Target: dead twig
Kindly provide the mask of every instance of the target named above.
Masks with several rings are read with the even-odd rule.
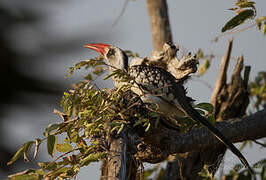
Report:
[[[123,5],[122,9],[119,15],[116,19],[112,25],[112,27],[116,26],[123,15],[130,0],[126,0]]]
[[[228,66],[230,59],[232,49],[233,39],[229,39],[231,40],[228,40],[228,46],[225,55],[222,57],[221,62],[219,74],[217,79],[216,82],[211,98],[211,105],[212,103],[215,108],[216,102],[216,98],[221,89],[226,82],[227,77],[226,74],[228,67]]]

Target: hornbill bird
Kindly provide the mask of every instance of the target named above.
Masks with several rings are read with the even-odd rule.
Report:
[[[236,155],[249,171],[253,175],[253,171],[250,166],[248,162],[238,149],[216,128],[204,117],[197,111],[193,108],[189,100],[190,98],[186,96],[186,92],[182,84],[177,82],[175,77],[167,71],[159,67],[149,66],[145,64],[135,65],[128,67],[128,57],[124,51],[117,47],[110,45],[101,43],[85,44],[84,46],[93,50],[101,54],[104,58],[109,67],[109,71],[112,72],[118,69],[125,70],[128,74],[134,81],[135,88],[131,88],[133,92],[139,95],[144,102],[148,101],[152,101],[153,103],[158,104],[159,111],[164,112],[164,114],[174,114],[180,119],[189,116],[194,120],[202,124],[219,140]],[[116,78],[113,76],[116,88],[124,84]]]

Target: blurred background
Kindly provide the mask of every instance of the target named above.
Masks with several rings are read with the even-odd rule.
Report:
[[[43,1],[29,0],[25,1],[11,0],[1,0],[0,5],[0,55],[1,59],[0,74],[1,87],[0,102],[0,179],[6,179],[7,175],[36,166],[36,163],[25,164],[21,161],[9,166],[5,165],[15,151],[26,141],[33,140],[37,137],[42,137],[42,132],[48,124],[56,122],[58,117],[53,114],[53,108],[60,109],[59,105],[63,92],[70,88],[72,83],[82,78],[85,72],[76,73],[68,79],[64,78],[69,68],[81,60],[96,56],[94,52],[82,47],[87,42],[102,42],[112,44],[138,53],[142,56],[149,56],[152,49],[152,43],[149,20],[144,0],[128,0],[124,13],[120,16],[125,4],[125,0],[80,0],[76,1],[64,0],[49,0]],[[227,45],[227,41],[231,36],[222,37],[217,43],[211,42],[220,32],[223,25],[233,16],[233,12],[226,10],[232,7],[234,1],[220,1],[216,0],[194,1],[190,0],[184,1],[174,1],[169,0],[168,3],[170,20],[174,41],[181,46],[182,51],[190,51],[194,53],[201,47],[205,53],[212,53],[218,57],[213,60],[211,69],[201,79],[212,86],[215,82],[219,68],[220,58],[224,53]],[[266,39],[255,27],[244,32],[234,35],[233,58],[244,54],[245,64],[252,66],[251,81],[258,72],[266,69]],[[187,84],[189,95],[201,102],[210,100],[211,90],[201,81],[194,79]],[[93,179],[97,179],[100,174],[100,164],[98,163],[82,169],[77,179],[87,179],[88,175]],[[265,149],[245,147],[243,153],[252,164],[266,154]],[[239,160],[227,151],[224,167],[229,169]],[[265,14],[266,1],[258,1],[256,4],[258,17]],[[39,161],[49,160],[44,144],[38,157]],[[98,81],[100,87],[111,87],[113,85]]]

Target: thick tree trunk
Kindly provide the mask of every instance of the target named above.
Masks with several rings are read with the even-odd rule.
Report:
[[[168,15],[168,11],[167,4],[166,0],[146,0],[147,5],[147,9],[149,14],[151,28],[154,50],[158,51],[162,49],[164,43],[168,42],[172,42],[172,35],[169,20]]]
[[[101,180],[122,179],[121,177],[122,173],[121,174],[122,158],[122,149],[123,145],[122,142],[122,138],[116,138],[118,139],[112,138],[110,145],[110,148],[106,159],[103,160],[102,165],[102,169]]]
[[[135,180],[137,176],[137,171],[138,167],[136,159],[131,155],[131,151],[127,149],[129,145],[128,142],[129,142],[128,137],[126,130],[125,130],[117,137],[110,137],[110,139],[109,143],[110,143],[106,158],[102,161],[101,172],[101,180],[112,180],[116,179],[123,180]]]

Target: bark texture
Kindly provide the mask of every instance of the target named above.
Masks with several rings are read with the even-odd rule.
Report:
[[[163,45],[167,42],[171,42],[172,44],[172,37],[170,25],[168,15],[168,11],[167,4],[166,0],[146,0],[147,8],[149,15],[153,42],[154,50],[158,51],[162,49]]]
[[[143,138],[147,145],[156,146],[163,153],[167,155],[178,153],[183,153],[206,149],[211,148],[217,146],[224,146],[221,142],[209,132],[207,128],[203,127],[201,128],[194,129],[186,133],[181,134],[172,130],[166,130],[158,131],[158,129],[151,129],[151,132],[147,132]],[[216,126],[220,131],[234,143],[240,142],[248,140],[253,140],[261,138],[266,137],[266,130],[265,132],[266,124],[266,109],[257,112],[252,115],[242,118],[236,118],[230,119],[226,121],[218,122]],[[150,153],[142,152],[139,149],[138,155],[144,162],[151,161],[151,155],[148,154]],[[154,163],[156,157],[158,157],[159,150],[157,150],[157,156],[154,156]],[[154,132],[157,131],[157,133]]]
[[[101,171],[101,180],[112,180],[116,179],[123,180],[135,180],[137,176],[137,171],[138,167],[137,160],[133,157],[132,152],[133,151],[126,149],[130,147],[128,134],[127,129],[127,127],[125,131],[121,133],[121,136],[114,137],[110,137],[109,142],[110,144],[108,149],[107,156],[102,162]]]

